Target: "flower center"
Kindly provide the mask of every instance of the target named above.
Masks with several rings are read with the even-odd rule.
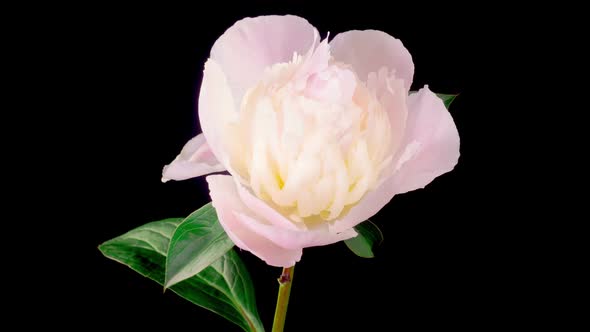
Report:
[[[381,171],[392,159],[390,149],[391,127],[387,113],[373,93],[344,65],[331,63],[328,67],[318,72],[303,76],[299,75],[303,62],[301,57],[296,56],[292,62],[277,64],[268,68],[262,80],[245,94],[242,101],[238,120],[227,129],[231,136],[229,140],[230,164],[250,186],[254,193],[295,222],[310,222],[336,219],[361,199],[367,191],[374,189]]]

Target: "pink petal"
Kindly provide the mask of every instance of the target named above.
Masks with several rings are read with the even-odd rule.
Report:
[[[309,49],[303,57],[303,62],[292,80],[295,84],[295,87],[299,90],[304,89],[310,75],[320,72],[328,68],[331,56],[330,54],[328,40],[324,39],[317,47]],[[318,35],[314,35],[314,41],[312,45],[315,46]]]
[[[392,199],[396,192],[392,184],[393,180],[391,175],[386,181],[373,191],[368,192],[359,203],[352,208],[345,216],[329,225],[330,232],[340,232],[351,228],[368,219],[374,215],[380,210]]]
[[[347,69],[340,69],[335,66],[321,73],[317,73],[313,74],[308,78],[307,85],[305,89],[305,93],[306,97],[324,101],[330,103],[340,103],[344,104],[349,103],[353,96],[356,86],[356,78],[354,73]]]
[[[370,192],[340,220],[329,227],[332,232],[339,232],[354,226],[372,216],[391,200],[394,195],[417,189],[422,188],[439,176],[452,170],[458,161],[459,155],[460,141],[457,129],[451,116],[440,99],[426,87],[408,97],[408,117],[405,135],[401,150],[396,158],[394,173],[388,178],[374,191]]]
[[[226,169],[217,160],[211,151],[207,143],[203,134],[199,134],[187,142],[177,157],[168,165],[164,166],[162,174],[162,182],[166,182],[169,180],[183,180],[204,175],[211,173],[224,171]]]
[[[243,216],[254,219],[258,217],[243,204],[237,192],[235,183],[231,176],[223,175],[212,175],[207,177],[212,203],[216,210],[220,223],[232,241],[240,248],[249,251],[263,260],[270,265],[280,267],[290,267],[300,260],[302,253],[302,248],[290,250],[278,246],[264,237],[250,230],[251,229],[244,225]]]
[[[225,152],[224,135],[227,123],[236,118],[236,112],[232,95],[225,74],[214,60],[210,59],[206,62],[203,76],[198,103],[198,114],[202,130],[211,152],[218,161],[227,169],[228,165],[227,156]]]
[[[243,203],[251,210],[255,212],[260,216],[274,225],[281,228],[295,231],[301,229],[281,214],[275,210],[266,203],[261,200],[250,192],[247,188],[240,184],[239,181],[236,181],[237,190],[240,197]]]
[[[437,177],[452,170],[457,163],[460,155],[460,140],[458,132],[452,117],[442,101],[426,86],[408,97],[408,120],[406,126],[406,134],[404,139],[406,148],[400,155],[396,166],[398,170],[394,175],[394,186],[398,194],[424,187]]]
[[[395,71],[395,76],[405,81],[406,92],[409,90],[413,80],[414,70],[414,66],[411,55],[403,45],[401,41],[384,32],[375,30],[354,30],[338,34],[334,38],[330,43],[331,48],[331,52],[335,60],[341,62],[352,65],[360,80],[365,81],[371,72],[378,72],[383,66]]]
[[[403,80],[397,77],[384,66],[377,72],[373,72],[369,73],[367,81],[367,86],[370,91],[374,91],[380,102],[387,111],[391,128],[391,143],[390,147],[393,154],[396,152],[402,143],[404,137],[408,113],[407,98],[407,91],[405,91]],[[391,169],[385,172],[387,176],[391,174]]]
[[[323,228],[315,230],[305,230],[295,231],[281,228],[273,225],[265,224],[249,216],[238,213],[235,214],[239,217],[242,223],[252,231],[279,246],[283,248],[293,250],[316,246],[321,246],[331,244],[352,238],[358,235],[354,229],[348,229],[338,233],[331,232],[327,229]]]
[[[352,229],[345,230],[339,233],[329,232],[327,228],[309,229],[300,229],[295,224],[258,198],[236,181],[238,192],[243,203],[252,211],[257,211],[258,220],[245,215],[237,213],[242,223],[252,231],[264,237],[277,245],[287,249],[298,249],[308,247],[327,245],[354,237],[358,234]],[[265,223],[259,222],[261,220],[265,221]]]
[[[217,61],[226,74],[236,102],[239,103],[247,89],[253,86],[261,77],[265,68],[273,64],[292,60],[294,52],[302,55],[315,45],[318,32],[307,20],[296,16],[289,15],[285,16],[261,16],[253,18],[246,18],[237,22],[224,33],[215,43],[211,51],[211,58]]]

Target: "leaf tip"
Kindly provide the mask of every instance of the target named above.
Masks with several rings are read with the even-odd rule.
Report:
[[[164,292],[173,285],[170,280],[166,277],[165,278],[163,285],[163,292]]]
[[[449,110],[450,106],[452,103],[460,93],[452,94],[435,93],[437,97],[441,99],[446,109]]]
[[[97,247],[98,250],[104,255],[106,255],[105,250],[105,246],[107,242],[106,242],[99,244]]]
[[[183,280],[178,280],[178,278],[174,277],[165,276],[165,279],[163,285],[164,291],[169,288],[173,286]]]

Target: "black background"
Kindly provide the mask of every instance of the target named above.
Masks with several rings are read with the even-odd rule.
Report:
[[[152,220],[185,216],[210,200],[204,178],[162,184],[160,180],[162,166],[170,162],[188,139],[200,132],[195,108],[204,64],[215,40],[236,21],[244,17],[268,14],[292,14],[304,16],[325,36],[353,29],[380,29],[402,40],[412,55],[416,67],[413,91],[427,83],[434,92],[461,93],[450,109],[461,137],[461,157],[456,168],[423,189],[397,196],[372,219],[382,229],[385,239],[372,260],[355,257],[342,243],[324,247],[306,249],[296,271],[286,327],[287,331],[353,330],[356,325],[368,331],[433,328],[474,329],[504,325],[522,312],[523,291],[517,273],[518,259],[506,260],[511,239],[506,221],[496,217],[504,214],[503,199],[493,168],[503,167],[494,163],[494,145],[488,134],[494,127],[498,110],[491,110],[486,79],[494,74],[490,59],[496,56],[497,30],[489,24],[498,20],[480,15],[482,10],[460,11],[452,5],[409,9],[369,2],[321,7],[310,3],[257,2],[239,6],[227,4],[189,8],[134,7],[80,8],[75,15],[53,22],[68,51],[57,55],[66,68],[68,104],[75,110],[67,115],[71,124],[61,140],[66,150],[74,184],[68,189],[74,198],[58,207],[75,214],[63,227],[68,235],[68,258],[59,261],[69,272],[59,272],[55,296],[66,296],[68,304],[51,320],[83,328],[149,330],[238,331],[237,327],[212,313],[191,304],[122,265],[103,257],[96,247],[101,243]],[[254,280],[259,311],[264,325],[270,330],[280,269],[267,266],[248,252],[240,252]],[[81,317],[83,326],[68,317]]]

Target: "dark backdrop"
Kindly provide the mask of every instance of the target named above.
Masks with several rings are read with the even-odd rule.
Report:
[[[210,200],[204,178],[161,184],[161,168],[175,157],[185,142],[200,131],[195,108],[204,63],[215,40],[238,19],[265,14],[295,14],[307,18],[324,36],[354,29],[380,29],[402,40],[412,54],[415,65],[414,90],[428,83],[433,92],[461,93],[450,109],[461,136],[461,158],[455,170],[440,177],[424,189],[394,197],[390,204],[371,219],[382,229],[385,239],[372,260],[355,257],[342,243],[324,247],[306,249],[297,267],[287,321],[287,331],[337,331],[363,327],[362,331],[479,328],[502,325],[518,312],[519,292],[505,296],[512,270],[501,261],[507,239],[498,236],[505,224],[491,216],[498,207],[494,203],[494,175],[488,171],[485,155],[489,155],[487,134],[495,115],[485,109],[491,101],[479,98],[486,93],[483,84],[488,73],[494,33],[479,11],[458,10],[458,5],[406,9],[394,3],[382,4],[366,2],[319,7],[308,2],[282,4],[268,1],[244,5],[196,6],[192,9],[164,10],[158,7],[110,8],[86,7],[62,22],[55,22],[67,36],[69,51],[64,60],[73,70],[70,93],[78,111],[73,113],[72,140],[84,144],[84,152],[70,148],[77,183],[69,209],[76,211],[75,229],[75,257],[60,260],[73,271],[57,285],[57,297],[67,293],[67,303],[52,320],[82,328],[147,330],[238,331],[237,327],[212,313],[191,304],[122,265],[103,257],[97,249],[99,244],[147,222],[164,218],[185,216]],[[270,331],[280,269],[267,266],[248,252],[240,252],[254,280],[259,311],[264,323]],[[81,324],[69,317],[82,318]]]

